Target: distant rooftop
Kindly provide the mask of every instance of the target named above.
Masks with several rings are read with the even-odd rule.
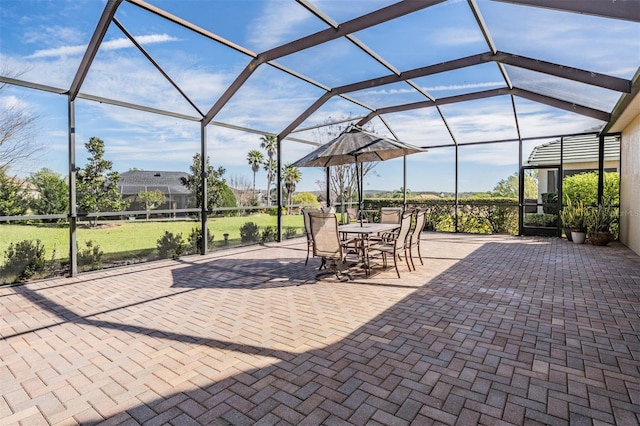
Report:
[[[564,138],[563,155],[564,163],[578,163],[589,162],[598,160],[598,137],[595,135],[583,135]],[[560,163],[561,151],[561,140],[559,139],[535,147],[527,160],[527,165],[554,165]],[[609,136],[605,138],[605,161],[612,161],[620,159],[620,145],[618,136]]]
[[[189,177],[188,173],[173,171],[136,171],[124,172],[120,174],[120,179],[119,186],[122,194],[136,194],[142,191],[147,191],[160,190],[165,194],[189,194],[190,190],[182,184],[181,177]]]

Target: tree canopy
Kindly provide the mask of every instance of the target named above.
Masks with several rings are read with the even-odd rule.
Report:
[[[226,170],[221,166],[216,170],[210,164],[208,156],[205,164],[205,168],[207,175],[207,210],[211,210],[223,205],[224,194],[226,183],[222,177]],[[192,192],[192,205],[195,207],[202,207],[202,168],[201,153],[196,153],[193,157],[193,161],[190,167],[191,173],[187,178],[181,177],[181,183],[187,187]]]
[[[29,197],[29,206],[32,210],[34,214],[42,215],[67,213],[69,209],[69,187],[64,178],[46,167],[39,171],[32,173],[26,180],[34,186],[34,194]]]
[[[497,197],[518,198],[519,196],[519,176],[518,172],[516,172],[507,178],[502,180],[497,183],[492,192],[492,195]],[[525,187],[524,192],[525,198],[532,199],[538,199],[538,180],[531,175],[525,174],[524,179],[524,183]]]
[[[120,174],[116,171],[112,170],[113,164],[111,161],[104,159],[105,148],[105,144],[99,137],[91,137],[87,143],[85,143],[85,147],[90,155],[86,166],[78,171],[76,180],[77,186],[77,202],[79,209],[87,213],[98,212],[120,211],[124,209],[127,203],[123,201],[118,186],[120,178]]]

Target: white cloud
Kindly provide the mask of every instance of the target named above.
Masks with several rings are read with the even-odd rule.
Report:
[[[493,82],[472,83],[464,84],[458,84],[442,85],[426,87],[422,87],[422,89],[430,93],[440,91],[463,90],[474,89],[481,88],[481,89],[494,87],[505,87],[505,81],[495,81]]]
[[[27,58],[39,58],[64,57],[84,54],[87,47],[86,45],[67,45],[48,49],[38,50],[31,55],[27,56]],[[177,38],[164,34],[153,34],[134,37],[136,41],[142,45],[144,45],[174,41],[178,40]],[[99,48],[110,51],[133,47],[133,43],[127,38],[112,39],[114,40],[104,41]]]
[[[72,27],[65,27],[58,25],[54,25],[50,26],[41,26],[34,30],[28,31],[25,33],[24,40],[26,43],[49,44],[53,40],[67,44],[75,44],[80,43],[83,39],[83,33],[77,29]]]
[[[262,51],[275,47],[291,40],[291,35],[294,30],[308,20],[312,19],[312,15],[301,7],[291,3],[278,0],[270,0],[265,3],[262,11],[257,18],[251,21],[247,26],[247,39],[249,44],[255,46],[254,49]]]

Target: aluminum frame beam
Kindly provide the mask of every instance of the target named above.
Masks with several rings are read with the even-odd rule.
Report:
[[[198,107],[186,94],[178,85],[164,70],[155,60],[133,36],[127,30],[115,17],[112,20],[114,23],[134,45],[161,74],[198,113],[202,118],[204,115]]]
[[[493,0],[500,2],[531,6],[597,16],[630,21],[635,22],[640,22],[640,3],[636,0],[538,0]]]
[[[443,2],[444,0],[423,0],[421,1],[409,0],[399,2],[358,17],[340,24],[337,28],[329,28],[266,51],[262,54],[267,61],[273,60],[332,40],[336,39],[403,16]]]
[[[230,99],[242,86],[259,66],[265,63],[300,51],[353,33],[423,9],[445,1],[446,0],[427,0],[419,1],[405,0],[364,15],[360,16],[337,26],[337,28],[331,27],[258,54],[245,68],[207,113],[204,118],[205,125],[212,120]],[[288,135],[282,132],[283,137]]]
[[[631,90],[631,81],[621,78],[553,63],[500,51],[494,55],[493,60],[500,63],[534,71],[591,85],[600,87],[623,93],[629,93]]]
[[[108,0],[102,14],[79,66],[73,81],[68,92],[71,100],[75,99],[81,87],[93,61],[97,53],[99,47],[107,31],[112,19],[115,15],[117,9],[123,0]]]
[[[522,89],[515,88],[511,89],[505,88],[500,88],[483,91],[475,92],[443,98],[438,99],[435,101],[423,101],[381,108],[374,111],[358,122],[358,125],[363,125],[378,115],[399,112],[416,109],[443,105],[505,95],[513,95],[517,96],[554,107],[604,121],[608,121],[610,117],[609,113],[592,108],[573,103]]]

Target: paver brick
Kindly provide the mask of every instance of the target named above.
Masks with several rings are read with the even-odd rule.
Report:
[[[0,347],[2,351],[0,423],[121,424],[421,424],[640,424],[640,375],[639,366],[640,258],[616,242],[604,249],[553,238],[463,235],[423,233],[425,265],[397,280],[394,269],[375,271],[370,278],[355,270],[356,281],[342,283],[331,277],[316,282],[317,258],[305,268],[306,243],[299,239],[172,260],[0,288]]]

